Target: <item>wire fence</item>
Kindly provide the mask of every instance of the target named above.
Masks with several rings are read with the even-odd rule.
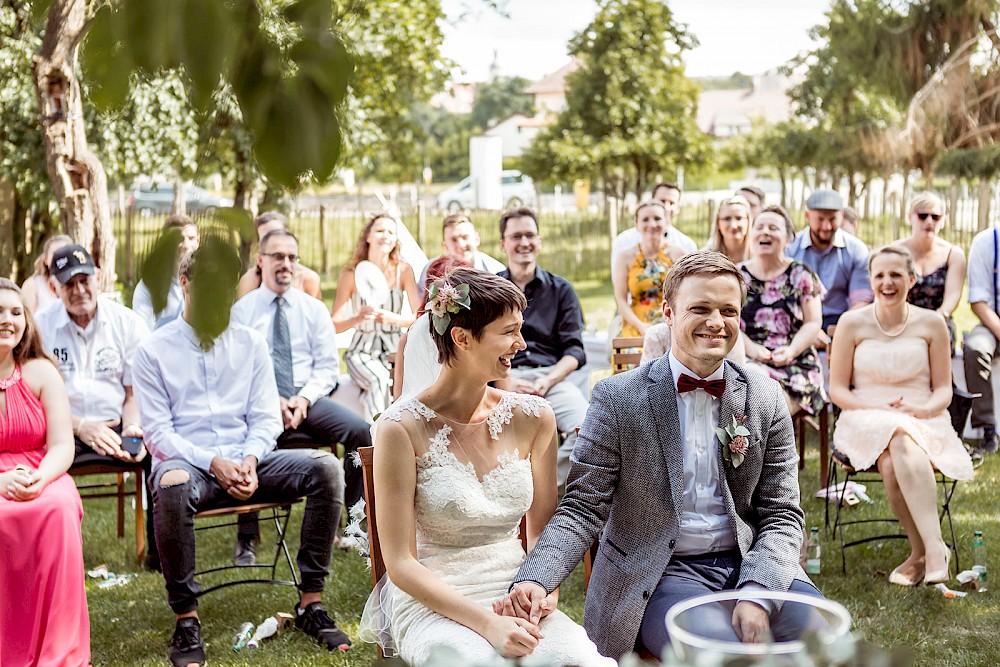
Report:
[[[607,212],[539,212],[539,230],[542,240],[539,264],[547,270],[565,277],[572,282],[586,280],[610,280],[610,254],[613,236],[634,224],[630,214],[618,220],[613,206],[607,206]],[[333,207],[318,206],[295,211],[289,217],[289,226],[299,239],[299,252],[302,263],[317,271],[326,279],[335,279],[341,268],[351,257],[360,235],[369,218],[366,211]],[[138,282],[142,264],[159,235],[167,215],[142,216],[127,211],[113,216],[114,231],[117,241],[117,263],[119,278],[129,288]],[[983,227],[988,216],[981,216],[979,199],[946,199],[947,222],[941,231],[941,236],[967,250],[973,236]],[[401,210],[400,218],[428,256],[433,257],[443,252],[441,222],[446,214],[417,207]],[[674,225],[701,246],[708,240],[716,208],[715,200],[686,203]],[[910,235],[909,225],[890,213],[860,222],[858,236],[873,248]],[[481,238],[480,250],[503,261],[505,257],[500,249],[499,212],[474,209],[468,213]],[[204,213],[193,216],[203,234],[218,234],[231,239],[234,245],[239,245],[240,236],[224,219]],[[792,214],[798,229],[805,229],[804,213]]]

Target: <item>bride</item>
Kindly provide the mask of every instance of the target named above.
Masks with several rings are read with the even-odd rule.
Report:
[[[527,300],[512,282],[479,270],[459,266],[434,283],[428,301],[433,336],[443,368],[436,382],[413,398],[395,403],[380,418],[374,452],[374,477],[381,549],[389,577],[372,594],[362,619],[362,638],[377,642],[413,666],[425,663],[434,645],[448,645],[470,662],[491,660],[498,652],[507,658],[537,654],[563,665],[614,665],[615,661],[601,656],[582,628],[557,610],[537,624],[494,613],[491,604],[504,596],[525,555],[518,537],[519,520],[526,515],[528,545],[531,549],[557,506],[555,417],[544,399],[490,388],[488,382],[509,377],[512,357],[526,346],[520,332]],[[557,591],[546,602],[555,607]]]

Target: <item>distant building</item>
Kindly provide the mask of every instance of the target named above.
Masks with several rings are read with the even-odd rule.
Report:
[[[433,107],[445,110],[449,113],[458,114],[470,114],[472,111],[477,87],[477,83],[453,83],[449,90],[436,94],[430,99],[429,104]]]
[[[582,65],[582,61],[574,57],[571,61],[558,70],[544,77],[526,88],[525,92],[534,96],[536,113],[537,117],[556,115],[566,109],[566,76],[579,69]]]
[[[770,124],[788,120],[792,116],[793,106],[787,92],[795,83],[788,77],[772,72],[753,77],[753,86],[748,89],[727,89],[702,91],[699,97],[697,116],[698,127],[704,132],[718,138],[722,138],[750,132],[754,119],[760,119]]]
[[[503,157],[519,157],[525,152],[541,129],[551,122],[547,117],[529,117],[519,114],[515,114],[501,121],[485,132],[487,136],[501,137],[503,144],[502,151]]]

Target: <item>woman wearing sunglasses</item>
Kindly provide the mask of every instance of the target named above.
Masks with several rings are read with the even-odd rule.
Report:
[[[910,206],[908,217],[912,230],[911,236],[897,242],[909,250],[915,259],[918,270],[917,282],[908,294],[908,302],[914,305],[936,311],[944,317],[948,328],[952,351],[955,343],[955,330],[951,317],[960,300],[966,273],[966,259],[960,247],[937,236],[944,223],[945,216],[944,201],[934,193],[922,192],[914,197]]]

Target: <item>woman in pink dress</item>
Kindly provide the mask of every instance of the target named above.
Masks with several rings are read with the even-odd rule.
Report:
[[[889,503],[905,532],[911,547],[911,555],[889,575],[890,583],[910,587],[923,580],[928,584],[948,582],[951,553],[941,536],[934,469],[953,479],[966,480],[973,478],[972,462],[951,424],[948,408],[952,398],[951,359],[947,329],[942,314],[907,303],[907,294],[917,280],[914,257],[899,244],[876,250],[868,262],[875,303],[843,314],[836,331],[831,354],[830,397],[842,410],[834,435],[834,445],[859,471],[876,464],[883,478]]]
[[[81,535],[82,503],[73,481],[65,474],[73,460],[74,450],[69,404],[62,377],[43,349],[40,334],[14,282],[0,277],[0,665],[7,667],[73,667],[90,665],[90,642]]]

